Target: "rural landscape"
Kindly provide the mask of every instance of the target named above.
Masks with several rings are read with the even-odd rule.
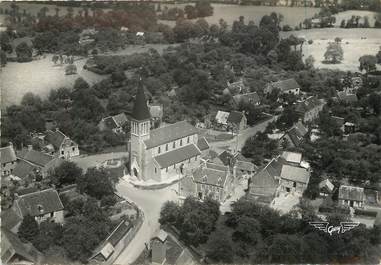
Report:
[[[381,2],[376,0],[253,0],[137,1],[5,1],[0,3],[1,171],[1,264],[135,264],[317,264],[380,264],[381,255]]]

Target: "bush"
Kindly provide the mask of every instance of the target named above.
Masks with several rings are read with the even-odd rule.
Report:
[[[288,25],[284,25],[282,29],[284,31],[292,31],[292,28]]]
[[[308,40],[308,44],[310,45],[313,44],[313,40]]]

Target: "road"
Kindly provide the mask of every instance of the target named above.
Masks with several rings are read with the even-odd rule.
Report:
[[[269,123],[273,121],[278,117],[276,116],[275,116],[270,119],[256,125],[252,127],[250,127],[240,132],[237,140],[237,136],[230,140],[226,141],[210,142],[211,149],[212,149],[218,153],[219,153],[225,150],[230,149],[233,151],[241,150],[244,145],[246,140],[252,136],[259,132],[263,132],[266,128]]]
[[[158,190],[142,190],[135,188],[129,183],[122,179],[117,186],[117,193],[121,196],[136,203],[144,213],[144,221],[140,229],[130,243],[119,256],[113,264],[124,265],[130,264],[136,260],[145,248],[145,243],[149,243],[150,239],[156,234],[160,227],[158,220],[160,215],[161,206],[167,201],[172,200],[177,200],[177,196],[175,190],[177,190],[177,184]]]

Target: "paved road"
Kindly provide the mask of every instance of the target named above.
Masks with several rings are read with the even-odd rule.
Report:
[[[215,150],[218,153],[228,149],[231,149],[232,151],[241,150],[244,145],[245,141],[252,136],[259,132],[263,132],[266,128],[269,123],[273,121],[278,117],[276,116],[275,116],[270,119],[256,125],[252,127],[250,127],[240,132],[237,140],[237,136],[230,140],[226,141],[212,142],[210,143],[211,149]]]
[[[136,203],[144,213],[145,219],[140,229],[130,243],[119,256],[113,264],[124,265],[130,264],[136,260],[145,248],[145,243],[149,243],[150,239],[155,236],[160,226],[158,221],[162,205],[167,201],[172,200],[176,200],[177,196],[175,190],[177,190],[177,184],[158,190],[142,190],[135,188],[125,180],[121,180],[117,187],[117,191],[119,195],[127,199]]]

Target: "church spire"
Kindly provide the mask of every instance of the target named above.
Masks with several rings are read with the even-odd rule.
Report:
[[[147,103],[145,95],[144,90],[141,79],[139,82],[139,85],[133,108],[132,115],[133,118],[138,121],[150,119],[150,113],[147,106]]]

